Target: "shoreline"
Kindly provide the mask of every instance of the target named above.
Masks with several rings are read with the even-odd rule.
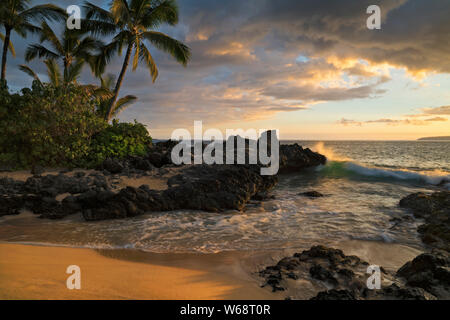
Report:
[[[250,298],[257,300],[277,299],[269,290],[260,288],[258,284],[239,267],[237,256],[231,255],[214,256],[206,255],[149,254],[133,250],[103,250],[0,243],[0,299],[14,300],[18,299],[33,300],[37,299],[64,300],[88,300],[97,299],[114,300],[118,299],[133,300],[215,300],[219,299],[232,300],[242,300]],[[66,286],[66,280],[70,275],[65,273],[69,265],[78,265],[81,269],[81,290],[69,290]]]
[[[114,300],[118,299],[133,300],[249,300],[270,300],[285,299],[287,293],[294,294],[295,298],[308,299],[314,296],[320,289],[313,283],[303,280],[300,290],[273,293],[269,288],[260,288],[264,280],[257,276],[257,272],[278,258],[299,250],[283,250],[254,253],[236,251],[213,254],[150,253],[132,249],[94,249],[53,246],[42,244],[29,245],[0,242],[0,299],[13,300],[19,299],[32,300],[39,299],[90,300],[95,299]],[[390,269],[394,269],[416,256],[421,251],[402,245],[365,241],[346,241],[336,245],[348,254],[356,254],[372,262],[383,265]],[[69,276],[65,271],[69,265],[78,265],[81,269],[81,290],[67,290],[66,281]]]

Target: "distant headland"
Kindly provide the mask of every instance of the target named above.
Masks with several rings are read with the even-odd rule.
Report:
[[[450,136],[440,136],[438,137],[428,137],[417,139],[420,141],[437,141],[435,140],[440,141],[450,141]]]

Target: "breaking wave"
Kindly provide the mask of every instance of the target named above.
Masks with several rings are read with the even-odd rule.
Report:
[[[397,170],[385,168],[370,167],[350,161],[329,161],[326,165],[317,169],[323,174],[333,177],[339,178],[346,177],[350,178],[367,177],[378,179],[385,179],[405,181],[419,182],[431,185],[440,186],[448,189],[450,186],[450,174],[439,172],[418,172],[401,169]]]
[[[450,190],[450,173],[435,170],[431,171],[420,170],[416,171],[396,166],[389,166],[385,164],[373,165],[373,166],[360,163],[349,157],[338,154],[331,148],[326,146],[322,141],[314,145],[312,149],[326,156],[328,160],[327,164],[318,168],[321,173],[331,177],[342,178],[346,177],[356,179],[360,177],[372,178],[381,180],[383,179],[418,182],[430,185],[440,186]]]

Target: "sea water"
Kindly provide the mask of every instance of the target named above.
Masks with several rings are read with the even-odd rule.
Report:
[[[308,248],[316,244],[331,245],[337,242],[349,240],[366,240],[400,244],[420,248],[422,244],[416,230],[421,221],[412,218],[411,214],[397,206],[400,199],[414,192],[431,192],[450,188],[450,142],[418,141],[328,141],[324,142],[310,141],[287,141],[296,143],[327,155],[328,161],[326,165],[293,174],[281,175],[277,186],[273,191],[274,199],[260,203],[252,203],[245,212],[210,213],[187,211],[179,211],[167,213],[151,213],[131,219],[87,223],[78,215],[59,221],[41,220],[30,214],[0,218],[0,241],[94,248],[132,248],[152,252],[188,252],[207,253],[227,251],[268,250]],[[323,198],[312,199],[302,196],[301,193],[313,190],[325,194]]]

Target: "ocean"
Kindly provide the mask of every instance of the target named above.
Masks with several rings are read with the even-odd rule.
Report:
[[[450,188],[450,142],[426,141],[287,141],[282,143],[297,143],[327,156],[329,161],[326,165],[294,174],[281,175],[278,186],[273,190],[274,199],[261,203],[252,203],[246,212],[227,212],[222,214],[184,211],[165,213],[154,213],[126,220],[86,223],[79,217],[73,217],[60,221],[46,221],[27,214],[0,218],[0,241],[105,249],[112,248],[130,248],[159,253],[213,253],[227,251],[247,251],[293,249],[306,249],[316,244],[330,245],[347,240],[362,240],[401,244],[419,249],[423,247],[416,230],[420,223],[397,205],[401,198],[415,192],[430,192]],[[325,194],[323,198],[311,199],[299,194],[313,190]]]

